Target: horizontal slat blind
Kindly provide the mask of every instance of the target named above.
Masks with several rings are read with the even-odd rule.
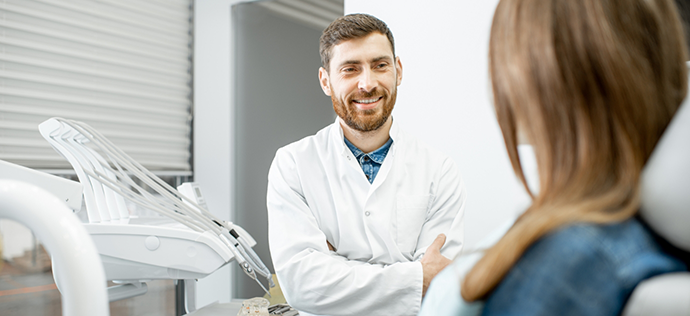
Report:
[[[344,0],[275,0],[271,1],[259,1],[255,3],[280,16],[315,29],[321,31],[327,27],[332,21],[343,15]]]
[[[57,116],[85,122],[98,130],[136,160],[152,171],[179,171],[182,175],[190,171],[191,95],[191,0],[2,0],[0,4],[0,159],[38,169],[71,169],[69,163],[52,149],[38,131],[38,124],[51,117]]]

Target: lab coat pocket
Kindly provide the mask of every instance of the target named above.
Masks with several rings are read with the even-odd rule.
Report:
[[[396,220],[397,232],[397,243],[403,253],[408,253],[412,254],[415,250],[420,233],[425,220],[429,204],[431,200],[432,195],[405,195],[399,194],[396,200],[396,210],[397,216]]]

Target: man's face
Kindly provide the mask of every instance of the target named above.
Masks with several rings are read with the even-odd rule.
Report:
[[[389,119],[396,100],[397,88],[402,79],[402,67],[399,59],[394,58],[388,38],[381,33],[375,32],[365,37],[345,41],[333,47],[328,71],[321,67],[319,74],[320,82],[325,94],[331,97],[336,114],[352,129],[364,132],[372,131],[378,129]]]

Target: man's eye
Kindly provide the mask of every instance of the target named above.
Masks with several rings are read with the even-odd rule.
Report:
[[[351,67],[349,68],[345,68],[344,67],[343,72],[354,72],[355,70],[356,69]]]
[[[378,64],[377,67],[378,68],[384,68],[389,64],[385,63],[380,63],[382,64]]]

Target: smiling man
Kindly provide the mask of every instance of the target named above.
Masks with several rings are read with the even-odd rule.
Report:
[[[322,66],[319,70],[319,80],[324,93],[331,97],[337,117],[335,122],[313,135],[279,149],[270,168],[267,201],[269,220],[269,244],[277,276],[287,302],[300,311],[300,315],[417,315],[422,298],[431,280],[462,249],[465,193],[457,166],[450,158],[403,133],[391,115],[396,101],[397,89],[402,80],[402,63],[395,55],[393,36],[384,22],[367,14],[353,14],[336,19],[322,34],[320,44]]]

